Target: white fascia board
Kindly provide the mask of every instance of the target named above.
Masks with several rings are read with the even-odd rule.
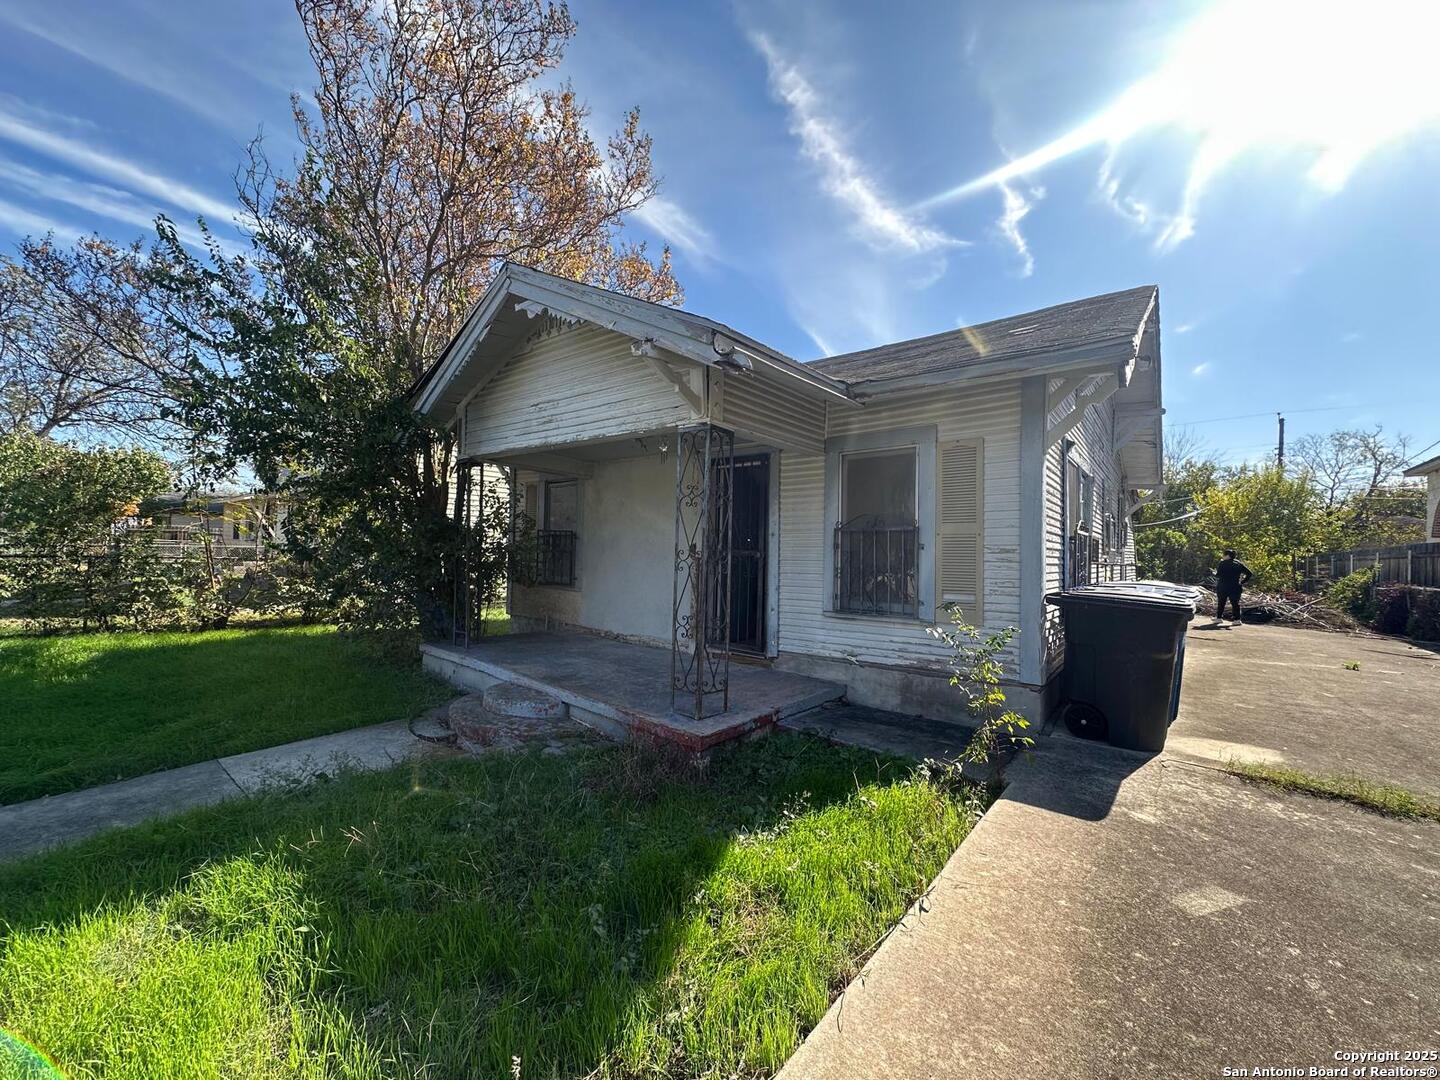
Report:
[[[414,406],[414,411],[428,416],[434,408],[444,388],[453,380],[483,337],[509,291],[510,272],[508,267],[502,271],[472,308],[455,337],[447,347],[439,362],[440,366]]]

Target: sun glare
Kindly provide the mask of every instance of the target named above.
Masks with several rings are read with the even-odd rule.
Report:
[[[1295,151],[1306,155],[1308,180],[1326,192],[1340,190],[1356,168],[1380,146],[1440,122],[1440,78],[1433,51],[1440,38],[1440,4],[1433,0],[1320,0],[1220,0],[1178,31],[1155,71],[1140,78],[1102,111],[1051,142],[983,176],[932,197],[923,206],[938,205],[1036,171],[1079,150],[1102,144],[1114,150],[1144,134],[1169,128],[1185,132],[1195,138],[1195,151],[1168,240],[1175,242],[1189,234],[1198,197],[1208,181],[1240,155],[1257,149]]]

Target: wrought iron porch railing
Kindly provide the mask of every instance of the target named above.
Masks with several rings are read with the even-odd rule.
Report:
[[[914,526],[895,527],[845,524],[835,528],[835,611],[857,614],[918,616],[918,528]]]
[[[535,535],[536,549],[535,585],[548,585],[571,586],[575,583],[576,544],[576,532],[566,530],[538,530]]]

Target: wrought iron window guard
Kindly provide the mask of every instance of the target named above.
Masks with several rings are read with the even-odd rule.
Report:
[[[535,556],[534,585],[574,586],[575,581],[576,551],[576,532],[567,530],[537,530],[535,534],[536,549]]]
[[[918,579],[918,526],[887,526],[871,518],[853,520],[836,526],[834,533],[835,555],[834,611],[843,613],[919,617]]]

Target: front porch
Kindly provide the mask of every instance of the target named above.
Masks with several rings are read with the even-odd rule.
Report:
[[[463,646],[438,643],[422,646],[424,667],[454,685],[480,691],[500,682],[511,682],[541,690],[567,703],[573,718],[619,739],[642,737],[701,753],[725,742],[768,729],[780,721],[844,696],[844,685],[748,664],[732,664],[729,670],[729,708],[700,720],[677,714],[672,707],[672,650],[587,634],[542,632],[505,635]]]

